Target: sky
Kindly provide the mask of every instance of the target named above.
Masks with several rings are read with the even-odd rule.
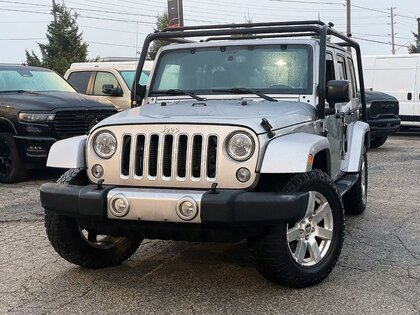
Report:
[[[85,40],[89,45],[89,58],[99,57],[135,57],[146,35],[153,31],[157,15],[165,11],[167,7],[167,0],[56,0],[77,12],[79,16],[77,22]],[[325,22],[333,22],[337,30],[346,31],[346,13],[345,0],[198,0],[184,0],[184,25],[196,25],[220,23],[243,23],[248,18],[255,22],[303,20],[320,19]],[[391,54],[391,43],[390,7],[394,8],[395,48],[397,54],[407,54],[407,45],[414,42],[413,31],[417,32],[417,17],[420,17],[420,0],[351,0],[352,30],[353,37],[360,42],[363,55]],[[38,42],[46,43],[45,35],[48,23],[53,19],[51,14],[52,0],[0,0],[0,63],[22,63],[25,59],[25,49],[32,50],[39,55]]]

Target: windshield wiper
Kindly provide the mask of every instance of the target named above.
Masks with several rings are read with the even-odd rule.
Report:
[[[150,93],[155,94],[160,94],[179,95],[187,95],[199,101],[206,101],[206,99],[194,94],[193,92],[185,90],[179,89],[169,89],[167,90],[161,90],[153,91]]]
[[[266,100],[273,102],[277,102],[279,101],[265,94],[258,91],[246,88],[231,88],[229,89],[212,89],[213,92],[225,92],[235,94],[244,94],[249,93],[254,94]]]

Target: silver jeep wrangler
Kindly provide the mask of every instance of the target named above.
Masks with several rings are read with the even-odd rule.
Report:
[[[328,276],[338,259],[343,245],[345,213],[360,214],[365,210],[367,199],[367,150],[369,146],[369,126],[365,123],[366,109],[360,49],[352,39],[319,21],[306,21],[203,26],[169,29],[151,34],[146,38],[137,70],[135,83],[139,80],[150,43],[155,39],[174,42],[160,50],[147,86],[133,84],[133,109],[117,114],[97,124],[87,135],[56,142],[50,151],[48,166],[70,168],[55,184],[48,183],[41,186],[41,201],[45,211],[45,221],[48,237],[57,253],[69,262],[91,268],[102,268],[121,264],[135,252],[144,238],[201,241],[239,241],[246,239],[254,257],[258,271],[268,280],[280,285],[295,287],[307,287],[318,283]],[[359,78],[357,82],[350,48],[354,50],[358,65]]]

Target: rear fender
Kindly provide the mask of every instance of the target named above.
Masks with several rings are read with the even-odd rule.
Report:
[[[49,152],[47,163],[47,167],[64,168],[86,168],[85,155],[85,148],[87,136],[83,135],[59,141],[53,144]]]
[[[349,135],[349,150],[346,155],[345,159],[341,163],[341,170],[345,172],[359,172],[360,168],[361,157],[363,152],[364,147],[368,148],[369,146],[370,128],[368,124],[361,121],[357,121],[348,125],[348,129]]]
[[[301,133],[295,133],[275,138],[268,144],[264,156],[260,173],[280,174],[295,173],[304,173],[312,170],[312,165],[308,160],[309,155],[315,156],[318,152],[326,150],[328,153],[330,148],[327,138],[313,134]]]

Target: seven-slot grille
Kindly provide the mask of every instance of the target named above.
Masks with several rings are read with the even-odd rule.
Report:
[[[76,111],[58,111],[55,116],[54,125],[58,138],[65,138],[87,134],[92,126],[103,119],[116,113],[116,110],[78,110]]]
[[[216,180],[217,166],[218,137],[214,134],[205,135],[199,134],[192,135],[180,134],[138,134],[136,135],[124,135],[122,139],[121,158],[121,174],[122,178],[133,178],[139,180],[153,180],[158,179],[183,181],[187,179],[194,181],[204,180],[210,182]]]

